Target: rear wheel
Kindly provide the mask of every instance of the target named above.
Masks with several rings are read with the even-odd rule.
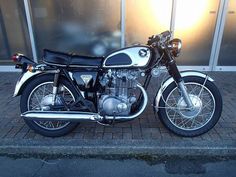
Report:
[[[188,110],[186,103],[181,95],[175,82],[171,83],[165,90],[163,93],[163,99],[160,100],[159,106],[162,108],[158,111],[159,117],[167,128],[178,135],[191,137],[200,135],[210,130],[218,121],[221,115],[222,109],[222,98],[220,93],[218,89],[215,84],[209,81],[206,81],[205,85],[203,85],[205,80],[204,78],[193,76],[189,77],[184,77],[184,83],[190,98],[193,104],[193,108]]]
[[[35,110],[38,111],[47,111],[51,110],[52,102],[53,79],[54,79],[53,75],[43,75],[36,78],[29,83],[27,85],[23,91],[20,104],[21,112],[22,113]],[[66,134],[70,132],[76,127],[77,123],[66,121],[41,121],[25,120],[26,124],[32,129],[38,133],[45,136],[54,137],[61,136]],[[63,105],[61,100],[63,99],[64,104],[68,105],[76,101],[76,93],[69,82],[62,78],[60,80],[59,93],[56,98],[55,105]],[[63,106],[61,106],[61,111],[63,111]]]

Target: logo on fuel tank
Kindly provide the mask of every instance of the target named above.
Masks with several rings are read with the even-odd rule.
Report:
[[[147,55],[147,50],[143,49],[139,50],[139,56],[144,57],[148,56]]]

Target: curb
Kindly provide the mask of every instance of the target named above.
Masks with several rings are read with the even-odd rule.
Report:
[[[169,142],[169,141],[140,140],[131,140],[127,141],[121,140],[69,140],[62,139],[59,143],[52,139],[44,140],[19,140],[5,139],[0,142],[0,154],[9,155],[53,155],[57,156],[62,155],[74,156],[72,155],[83,156],[111,155],[149,155],[170,156],[174,155],[179,156],[236,156],[236,142],[228,141],[223,141],[219,142],[209,141],[194,142],[190,140]]]

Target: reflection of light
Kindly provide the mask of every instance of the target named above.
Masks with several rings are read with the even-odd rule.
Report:
[[[140,42],[145,43],[146,43],[147,39],[148,36],[160,33],[164,31],[169,29],[170,24],[171,8],[172,0],[126,0],[126,29],[127,33],[126,38],[127,44],[140,43]]]
[[[194,28],[194,26],[198,25],[204,17],[207,9],[208,9],[209,1],[207,0],[198,0],[194,1],[190,0],[177,0],[176,12],[175,29],[180,30],[189,30],[190,28]]]
[[[146,1],[150,3],[149,5],[150,9],[147,9],[151,11],[154,17],[155,21],[152,23],[159,23],[160,26],[167,27],[167,29],[169,29],[170,21],[170,9],[167,9],[172,6],[172,4],[170,0],[149,0],[151,1]],[[149,16],[148,18],[150,18]]]

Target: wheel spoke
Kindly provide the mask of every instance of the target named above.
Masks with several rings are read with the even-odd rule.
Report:
[[[188,82],[190,83],[185,83],[186,89],[187,89],[189,94],[192,101],[195,99],[194,105],[196,106],[193,110],[183,109],[183,100],[181,100],[181,97],[176,94],[178,89],[174,88],[169,94],[166,99],[166,104],[167,106],[176,107],[176,109],[166,109],[166,114],[171,123],[175,126],[181,129],[186,130],[195,130],[200,128],[208,123],[212,116],[215,110],[215,103],[214,98],[212,94],[206,87],[194,82]]]
[[[40,110],[41,108],[42,100],[46,97],[50,97],[52,93],[53,85],[52,87],[53,82],[47,82],[42,84],[41,84],[33,90],[29,98],[28,103],[28,110]],[[68,125],[71,122],[65,121],[34,121],[37,125],[44,129],[51,130],[55,130],[60,129]],[[60,95],[67,105],[74,102],[75,100],[75,99],[71,92],[64,86],[63,87],[65,88],[61,94],[60,92]],[[56,98],[59,99],[59,98],[60,97]]]

